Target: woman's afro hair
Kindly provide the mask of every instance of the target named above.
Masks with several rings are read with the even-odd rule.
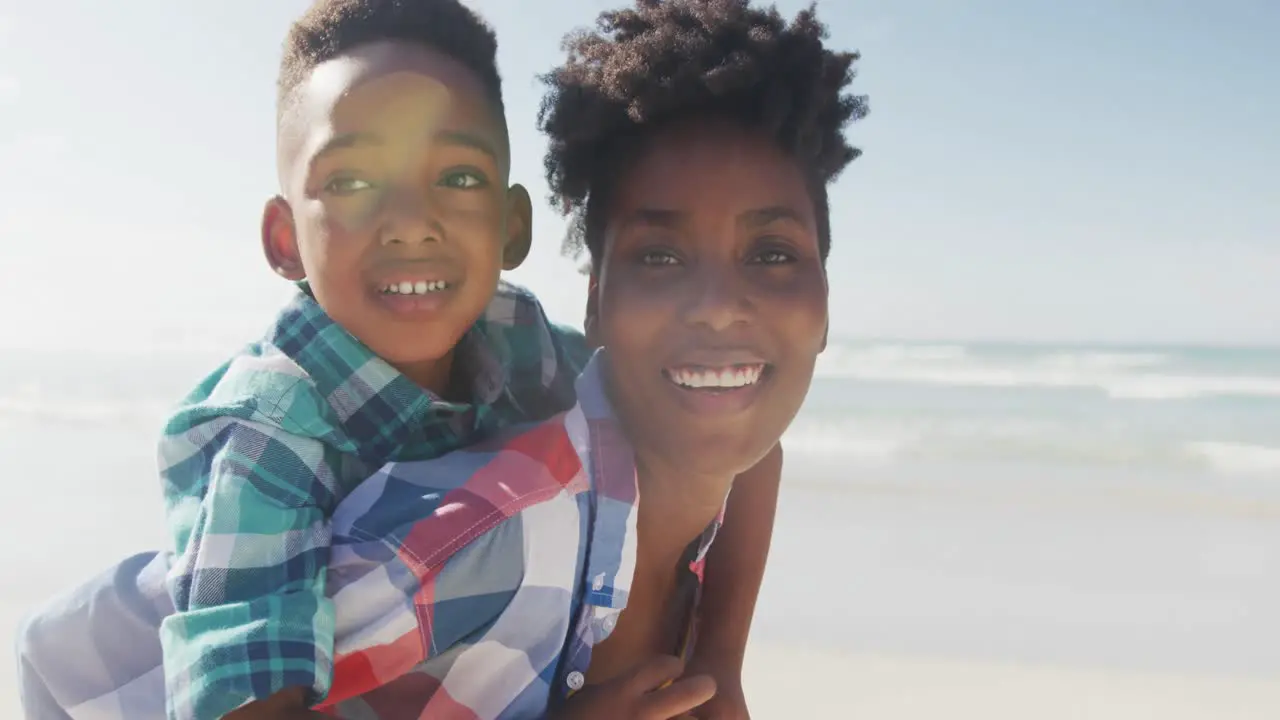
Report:
[[[544,166],[553,201],[574,217],[564,250],[577,257],[585,247],[594,262],[599,262],[602,219],[613,182],[653,130],[674,121],[701,116],[723,116],[770,134],[807,172],[818,208],[820,254],[825,261],[830,243],[826,187],[861,152],[846,142],[844,128],[867,114],[866,97],[847,94],[859,53],[830,51],[823,45],[828,32],[811,5],[788,24],[773,6],[754,9],[747,0],[636,0],[634,8],[601,13],[595,31],[580,30],[565,38],[566,62],[541,78],[549,88],[539,113],[539,126],[550,140]]]

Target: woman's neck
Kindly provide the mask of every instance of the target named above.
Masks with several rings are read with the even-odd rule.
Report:
[[[642,538],[654,544],[649,551],[662,556],[670,555],[674,563],[689,544],[698,537],[720,514],[733,481],[733,474],[707,476],[678,470],[659,462],[648,462],[637,456],[637,480],[640,500],[637,521],[637,526]]]

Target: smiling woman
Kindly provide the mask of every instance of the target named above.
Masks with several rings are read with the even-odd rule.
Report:
[[[825,30],[811,10],[800,13],[790,25],[774,10],[755,9],[741,0],[639,2],[636,8],[602,14],[598,33],[581,33],[571,38],[568,62],[545,77],[549,90],[539,119],[550,145],[546,166],[549,189],[575,219],[565,250],[590,253],[593,280],[587,319],[587,334],[616,353],[618,395],[652,411],[629,420],[660,447],[703,450],[691,455],[713,465],[718,447],[732,453],[714,433],[673,432],[668,418],[684,416],[696,428],[703,414],[757,407],[772,408],[767,414],[741,413],[733,436],[749,442],[780,432],[800,405],[752,404],[753,397],[803,396],[816,354],[825,346],[827,326],[825,265],[831,238],[826,186],[860,153],[843,136],[845,126],[867,114],[866,99],[846,93],[857,53],[831,51],[822,44]]]
[[[550,143],[545,169],[553,198],[574,217],[566,251],[589,253],[591,274],[586,327],[589,338],[609,350],[608,383],[622,422],[636,441],[643,496],[636,578],[645,582],[616,629],[594,652],[588,683],[606,683],[627,667],[627,658],[648,649],[661,632],[662,563],[664,539],[686,537],[724,497],[726,471],[744,458],[761,459],[795,416],[809,387],[816,357],[825,348],[828,324],[825,262],[831,245],[827,185],[858,153],[844,138],[844,126],[866,114],[865,99],[846,94],[857,54],[834,52],[823,45],[825,30],[810,9],[789,24],[773,9],[758,9],[741,0],[672,0],[601,14],[596,31],[571,35],[568,61],[543,78],[550,89],[539,118]],[[724,649],[746,635],[755,598],[715,575],[705,595],[707,611],[735,618],[709,630],[698,647]],[[730,509],[716,562],[737,566],[744,577],[762,572],[770,531]],[[711,668],[727,689],[702,710],[710,717],[739,717],[746,713],[736,674],[721,661],[695,659],[695,666]],[[743,505],[771,518],[772,502],[761,479],[734,492]]]

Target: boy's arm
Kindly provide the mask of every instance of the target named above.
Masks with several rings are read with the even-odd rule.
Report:
[[[738,702],[745,711],[741,698],[741,674],[750,627],[769,552],[780,486],[783,455],[780,443],[753,468],[736,478],[728,503],[724,522],[708,554],[705,569],[705,585],[700,612],[701,622],[692,667],[714,675],[719,689],[716,698],[704,709],[709,717],[736,717],[716,714],[716,708],[726,708]]]
[[[334,472],[338,462],[320,441],[283,432],[277,426],[223,416],[165,436],[160,445],[169,522],[179,551],[168,580],[176,612],[163,620],[160,630],[170,717],[215,720],[247,704],[296,687],[309,705],[327,694],[332,674],[334,611],[324,591],[330,544],[330,517],[338,487]]]

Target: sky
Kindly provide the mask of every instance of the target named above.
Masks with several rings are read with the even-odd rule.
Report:
[[[869,96],[871,115],[850,129],[851,140],[865,152],[832,187],[833,250],[829,265],[833,331],[837,336],[934,340],[986,339],[1049,342],[1280,344],[1280,43],[1280,4],[1264,0],[1167,0],[1159,4],[1125,0],[828,0],[818,6],[835,46],[862,52],[855,92]],[[57,3],[0,2],[0,346],[136,351],[241,343],[263,330],[289,289],[261,259],[258,232],[262,203],[277,190],[274,163],[274,85],[281,40],[305,0],[221,0],[210,2],[64,0]],[[513,148],[513,179],[527,184],[535,199],[535,251],[511,278],[536,290],[554,318],[579,323],[586,282],[559,252],[565,222],[547,205],[536,113],[543,92],[535,77],[561,60],[560,37],[618,1],[531,0],[479,0],[472,4],[497,28]],[[778,7],[791,15],[805,3],[788,0]]]

